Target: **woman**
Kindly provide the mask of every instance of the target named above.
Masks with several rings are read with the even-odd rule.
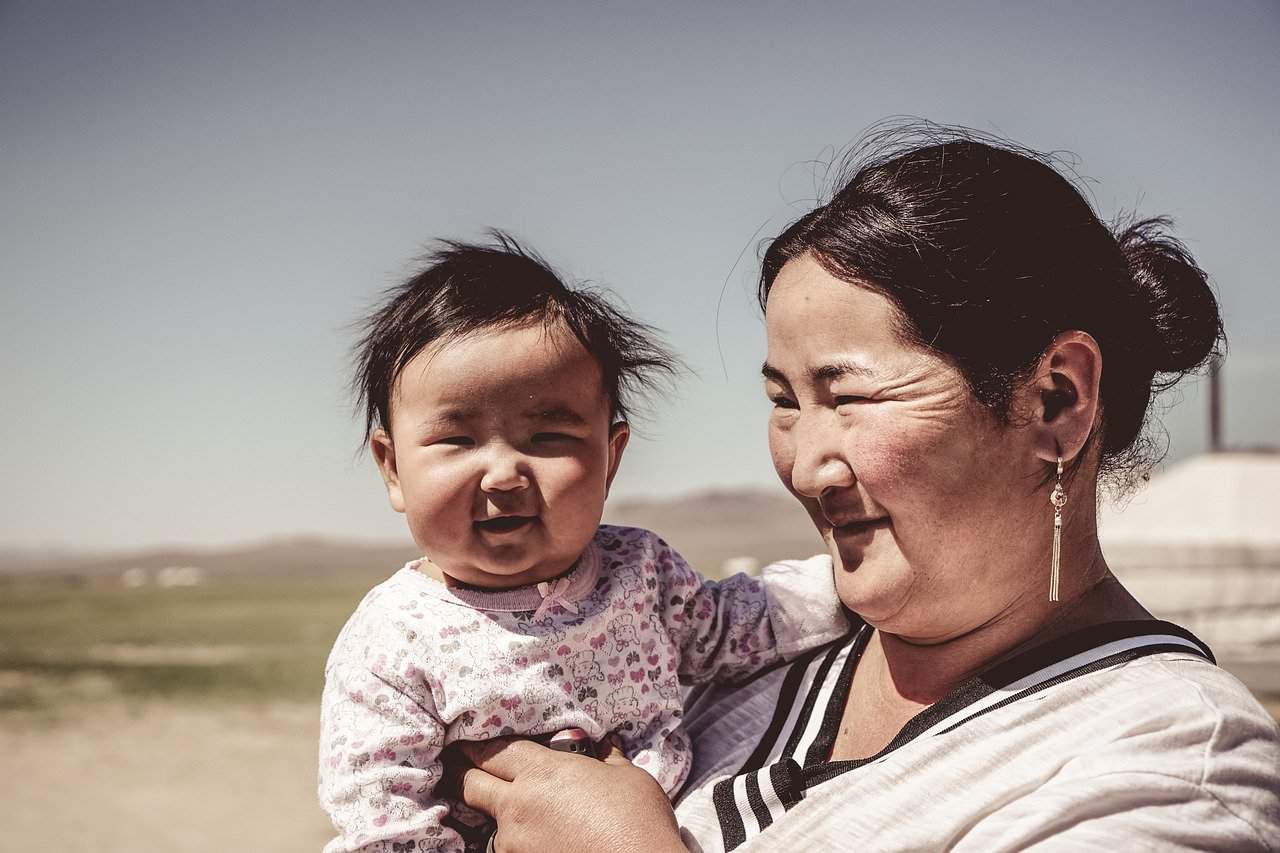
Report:
[[[828,545],[840,599],[860,620],[848,639],[749,683],[691,695],[686,716],[697,760],[674,816],[652,781],[610,751],[602,764],[557,754],[529,742],[498,742],[469,749],[462,796],[498,818],[497,850],[696,850],[1097,848],[1263,850],[1280,848],[1280,732],[1242,684],[1215,666],[1209,650],[1183,629],[1154,620],[1112,575],[1098,544],[1095,511],[1098,483],[1124,482],[1148,464],[1141,433],[1153,395],[1215,354],[1222,334],[1217,304],[1202,272],[1160,219],[1131,223],[1114,236],[1073,186],[1037,155],[956,135],[869,160],[831,200],[792,224],[766,251],[759,290],[769,336],[764,381],[771,401],[770,446],[779,477],[806,508]]]

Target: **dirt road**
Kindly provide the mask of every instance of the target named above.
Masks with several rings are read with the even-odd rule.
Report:
[[[315,783],[318,722],[315,705],[276,705],[260,707],[170,705],[153,701],[132,708],[114,701],[101,708],[83,708],[61,722],[9,714],[0,718],[0,849],[6,853],[53,850],[118,853],[146,851],[284,853],[317,853],[330,836],[327,820],[316,804]]]

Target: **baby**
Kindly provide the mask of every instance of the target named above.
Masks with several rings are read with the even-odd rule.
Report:
[[[759,579],[741,575],[719,582],[704,581],[662,539],[645,530],[600,525],[604,502],[628,441],[627,402],[673,368],[674,359],[639,325],[590,291],[568,288],[546,264],[500,233],[492,245],[447,244],[368,319],[359,350],[356,383],[366,414],[366,431],[393,508],[402,513],[423,554],[368,593],[342,630],[328,660],[323,698],[319,794],[339,833],[325,851],[463,851],[475,814],[435,793],[442,775],[441,750],[451,741],[543,734],[578,726],[594,740],[618,733],[628,757],[674,795],[686,777],[692,755],[681,724],[681,684],[744,676],[845,634],[847,624],[835,595],[829,558],[771,565]]]

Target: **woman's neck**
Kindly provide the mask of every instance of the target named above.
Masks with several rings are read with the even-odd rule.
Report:
[[[980,626],[940,642],[922,642],[879,630],[869,645],[862,664],[880,668],[880,686],[886,700],[889,693],[914,704],[933,704],[960,684],[988,668],[1023,651],[1085,627],[1115,621],[1151,618],[1149,613],[1127,591],[1111,573],[1098,549],[1092,565],[1069,586],[1064,581],[1062,600],[1056,603],[1041,599],[1024,601]]]
[[[830,758],[834,760],[866,758],[877,754],[890,743],[906,723],[926,707],[943,699],[961,684],[995,664],[1042,643],[1089,626],[1108,622],[1150,618],[1150,614],[1137,603],[1102,564],[1092,582],[1053,605],[1058,610],[1036,609],[1034,613],[1009,614],[966,633],[941,642],[921,643],[879,630],[870,639],[856,669],[840,727]]]

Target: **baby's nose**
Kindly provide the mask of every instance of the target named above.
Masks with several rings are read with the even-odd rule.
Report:
[[[530,483],[530,476],[522,456],[514,451],[499,451],[493,453],[486,466],[480,485],[483,491],[494,492],[511,491],[527,488]]]

